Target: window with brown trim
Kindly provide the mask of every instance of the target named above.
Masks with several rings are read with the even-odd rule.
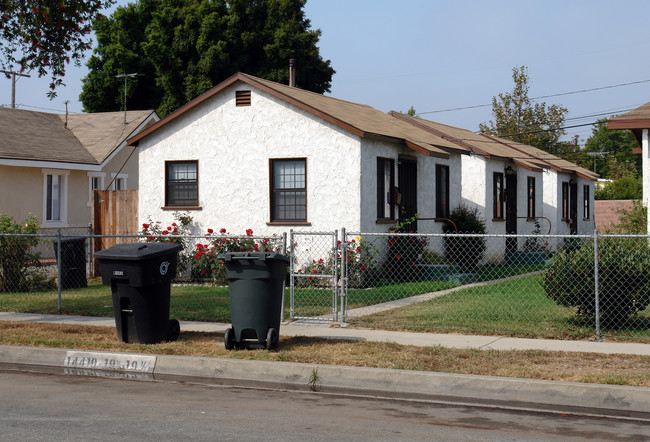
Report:
[[[306,185],[306,159],[300,158],[298,159],[272,159],[270,163],[271,171],[271,222],[307,222]]]
[[[535,177],[527,177],[527,217],[530,219],[534,219],[536,216],[535,206],[536,200],[535,187],[536,181]]]
[[[395,162],[393,159],[377,157],[377,219],[382,220],[394,220],[394,212],[392,203],[391,192],[395,184],[395,170],[394,166]]]
[[[499,172],[494,172],[493,177],[493,218],[499,220],[504,219],[504,174]]]
[[[236,93],[236,106],[250,106],[251,104],[251,91],[249,90],[237,90]]]
[[[194,207],[198,206],[198,161],[193,160],[191,161],[170,161],[166,162],[165,175],[165,206],[170,207]]]
[[[449,198],[450,194],[449,187],[449,166],[441,165],[436,165],[436,189],[435,193],[436,197],[436,218],[449,218],[450,206]]]

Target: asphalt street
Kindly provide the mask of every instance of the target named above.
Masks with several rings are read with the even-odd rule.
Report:
[[[25,373],[0,370],[0,440],[89,440],[185,440],[316,441],[347,440],[363,441],[423,440],[469,441],[488,440],[546,441],[551,440],[643,440],[650,437],[648,422],[630,419],[608,418],[571,414],[512,410],[500,407],[482,407],[408,400],[383,399],[314,392],[216,386],[197,383],[126,380],[99,377]]]

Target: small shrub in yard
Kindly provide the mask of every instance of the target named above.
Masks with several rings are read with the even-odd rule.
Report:
[[[225,228],[221,228],[217,234],[213,229],[208,229],[204,237],[205,242],[197,244],[194,254],[191,266],[191,280],[198,282],[209,282],[224,286],[227,283],[224,264],[218,257],[219,254],[229,252],[279,252],[281,249],[281,239],[254,239],[252,229],[247,229],[245,236],[233,236],[229,234]]]
[[[486,249],[486,241],[484,237],[478,236],[459,237],[447,236],[445,239],[445,257],[454,264],[459,266],[462,272],[473,272],[476,268],[483,260]],[[477,208],[471,209],[466,206],[461,204],[450,213],[449,218],[455,225],[459,233],[464,234],[486,234],[486,229],[485,222],[480,216]],[[447,234],[454,234],[456,231],[451,223],[445,222],[443,228],[443,232]]]
[[[599,308],[601,322],[605,327],[619,328],[625,325],[631,316],[646,309],[650,302],[650,249],[646,238],[604,238],[598,242]],[[593,242],[587,242],[574,251],[563,250],[555,255],[552,264],[543,272],[543,286],[547,296],[559,305],[576,308],[579,315],[594,318],[596,313],[595,289],[594,252]]]
[[[40,254],[32,252],[32,248],[38,244],[39,240],[34,236],[0,236],[0,292],[20,292],[29,290],[38,276],[37,270],[40,266]],[[31,215],[21,223],[15,222],[14,218],[0,212],[0,233],[16,235],[25,234],[37,234],[39,227],[38,220]]]

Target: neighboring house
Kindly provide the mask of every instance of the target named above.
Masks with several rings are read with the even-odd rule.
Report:
[[[557,233],[570,232],[560,210],[565,182],[568,187],[564,200],[567,220],[573,213],[577,232],[584,225],[593,231],[593,220],[589,212],[585,222],[572,208],[587,194],[587,206],[592,204],[594,175],[572,164],[534,148],[449,127],[418,119],[409,119],[395,113],[389,115],[365,105],[344,101],[239,73],[211,89],[129,140],[128,145],[139,145],[139,162],[148,166],[140,169],[139,218],[170,222],[174,211],[189,211],[197,223],[198,233],[205,233],[208,228],[242,232],[249,228],[260,234],[282,233],[291,228],[319,232],[345,228],[351,232],[386,232],[388,225],[417,213],[423,218],[447,218],[451,210],[464,202],[478,207],[487,219],[490,233],[506,233],[507,211],[519,206],[512,216],[548,215]],[[418,230],[427,233],[440,233],[442,222],[418,221]],[[514,218],[518,233],[530,233],[532,224]],[[516,201],[505,205],[507,187],[518,189],[508,195]],[[575,191],[580,184],[586,186],[590,194]]]
[[[642,201],[643,205],[647,207],[650,200],[650,152],[649,141],[650,119],[650,102],[622,115],[608,119],[608,129],[616,130],[619,129],[627,129],[632,131],[639,145],[639,148],[634,149],[632,153],[637,153],[642,155],[643,196]],[[648,219],[648,233],[650,233],[650,216]]]
[[[539,222],[539,230],[545,234],[592,233],[594,228],[593,212],[594,192],[594,182],[599,178],[596,174],[537,148],[497,137],[485,135],[407,115],[390,112],[393,116],[469,149],[471,154],[462,156],[462,182],[461,199],[466,205],[477,208],[484,218],[488,232],[498,234],[530,234],[536,231],[535,221]],[[518,245],[513,239],[505,243],[506,251],[513,251],[522,246],[526,239],[521,238]]]
[[[131,148],[126,146],[125,140],[159,119],[154,111],[128,111],[125,117],[123,112],[61,115],[0,107],[0,186],[3,190],[0,194],[0,212],[13,216],[18,221],[22,221],[31,214],[37,217],[43,228],[58,228],[89,225],[91,218],[91,196],[94,189],[114,189],[121,190],[138,189],[138,161]]]

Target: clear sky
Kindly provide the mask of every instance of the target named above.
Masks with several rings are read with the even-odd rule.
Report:
[[[512,68],[527,65],[530,78],[530,98],[598,88],[606,89],[542,98],[548,104],[561,104],[569,109],[567,125],[585,124],[614,113],[621,113],[650,101],[650,25],[650,0],[535,0],[307,0],[306,13],[313,27],[322,31],[319,47],[323,58],[330,60],[336,72],[332,81],[331,95],[337,98],[367,104],[383,111],[406,111],[412,106],[424,118],[476,131],[480,123],[492,119],[490,103],[493,96],[513,89]],[[85,67],[69,70],[66,76],[67,87],[58,89],[58,97],[51,102],[46,96],[48,79],[22,78],[17,82],[16,103],[19,108],[52,112],[65,112],[64,101],[69,100],[69,112],[81,112],[78,98]],[[11,82],[0,76],[0,105],[10,105]],[[591,134],[591,127],[568,129],[569,134],[577,134],[584,140]],[[435,111],[481,105],[489,105],[472,109],[441,112]],[[619,87],[609,87],[634,82],[640,83]],[[126,4],[129,0],[120,0],[117,4]]]

